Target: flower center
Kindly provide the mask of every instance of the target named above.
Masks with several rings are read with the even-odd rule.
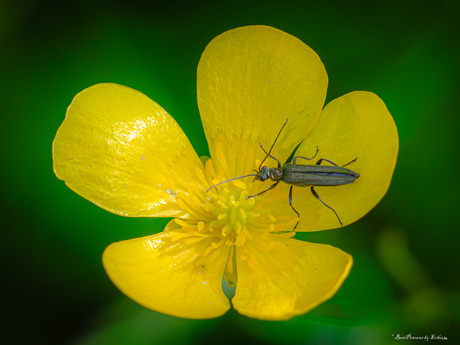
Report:
[[[248,178],[244,180],[234,180],[220,185],[205,193],[205,197],[208,202],[201,206],[207,213],[207,219],[197,224],[197,229],[200,233],[212,236],[219,239],[220,244],[225,244],[231,246],[241,247],[248,241],[255,240],[260,241],[266,238],[269,233],[279,233],[292,231],[297,219],[294,215],[278,219],[272,214],[272,210],[264,200],[267,196],[273,203],[273,198],[278,199],[286,196],[280,196],[279,192],[273,191],[262,196],[250,197],[249,191],[254,192],[253,187],[253,183],[261,183]],[[219,181],[211,160],[207,160],[205,172],[207,176],[202,175],[201,179],[206,181],[209,186],[216,185]]]
[[[254,198],[247,199],[248,195],[248,191],[237,188],[235,188],[232,194],[227,187],[218,194],[214,194],[211,209],[211,213],[215,216],[215,220],[210,222],[210,228],[215,229],[219,231],[218,236],[222,238],[227,238],[235,240],[239,237],[248,237],[248,225],[251,226],[260,215],[254,209],[255,202]]]
[[[226,277],[227,281],[236,281],[230,277],[234,271],[233,266],[237,249],[239,259],[246,261],[249,267],[257,270],[258,262],[248,249],[246,245],[250,242],[252,248],[256,247],[263,251],[269,251],[273,248],[283,246],[276,237],[290,237],[294,235],[293,229],[298,219],[294,213],[279,212],[279,206],[286,202],[286,195],[276,188],[271,191],[255,197],[248,197],[257,193],[259,186],[255,186],[253,180],[234,180],[222,184],[206,192],[207,188],[215,185],[222,181],[215,172],[212,162],[208,159],[204,170],[196,168],[195,173],[202,184],[191,186],[189,197],[193,197],[195,206],[179,200],[182,208],[187,210],[190,215],[188,220],[174,219],[176,225],[170,226],[171,230],[179,227],[182,231],[170,231],[172,241],[182,240],[186,243],[195,243],[201,241],[208,241],[207,249],[202,252],[198,261],[203,260],[213,250],[220,247],[229,247],[230,251]]]
[[[258,181],[254,182],[250,179],[239,179],[219,184],[223,180],[215,171],[212,161],[208,159],[205,164],[205,169],[195,168],[195,173],[199,183],[188,184],[189,192],[186,199],[178,198],[177,201],[182,209],[187,211],[190,217],[186,220],[176,219],[166,227],[173,242],[180,241],[185,244],[195,244],[199,242],[206,245],[194,262],[198,266],[214,249],[229,249],[229,255],[227,267],[224,274],[225,278],[230,285],[237,280],[234,265],[240,261],[245,261],[249,268],[256,270],[259,265],[258,261],[252,252],[256,247],[259,252],[270,251],[274,248],[280,248],[284,247],[277,238],[294,236],[293,228],[298,219],[286,203],[287,196],[280,187],[258,196],[250,197],[270,186],[269,182],[263,185]]]

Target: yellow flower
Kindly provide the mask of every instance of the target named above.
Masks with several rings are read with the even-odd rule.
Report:
[[[333,296],[347,276],[352,266],[352,257],[339,249],[327,245],[304,242],[292,238],[297,218],[288,203],[288,186],[282,182],[273,190],[254,198],[246,198],[267,188],[271,183],[242,179],[223,184],[206,193],[210,186],[230,178],[251,173],[265,156],[259,145],[270,146],[284,122],[290,118],[271,154],[284,163],[300,142],[296,155],[311,157],[319,146],[318,156],[342,165],[357,157],[351,168],[362,176],[354,183],[346,186],[316,188],[320,198],[337,211],[344,225],[357,221],[376,205],[388,190],[395,165],[398,149],[397,131],[392,118],[384,104],[374,93],[352,92],[332,101],[323,110],[328,80],[324,66],[314,51],[293,36],[267,26],[249,26],[228,31],[212,40],[203,53],[198,68],[198,103],[212,159],[199,158],[181,129],[165,110],[138,91],[115,84],[98,84],[84,90],[74,98],[53,143],[54,172],[74,191],[95,204],[115,214],[132,217],[174,217],[162,233],[112,244],[104,251],[103,264],[110,278],[123,293],[147,308],[175,316],[200,319],[220,316],[229,309],[230,303],[222,291],[222,276],[231,285],[237,284],[232,306],[241,314],[259,319],[280,320],[304,313]],[[295,187],[292,203],[301,215],[297,231],[315,231],[339,227],[337,217],[305,189]]]

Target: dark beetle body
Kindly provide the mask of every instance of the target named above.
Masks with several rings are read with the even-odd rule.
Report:
[[[337,166],[309,165],[286,164],[283,169],[284,171],[283,182],[296,186],[338,186],[353,183],[360,175],[349,169]]]
[[[281,181],[290,185],[302,187],[311,186],[338,186],[353,183],[360,175],[352,170],[343,167],[332,165],[314,165],[292,164],[287,164],[281,168],[271,168],[263,167],[256,178],[262,181],[269,179],[276,182]]]
[[[292,163],[286,164],[282,167],[278,160],[278,168],[269,168],[265,166],[261,167],[259,171],[254,175],[256,180],[265,181],[269,179],[275,182],[271,187],[251,197],[257,196],[268,191],[278,185],[281,181],[290,185],[289,198],[289,203],[291,207],[300,218],[299,212],[292,206],[292,190],[293,186],[302,187],[310,186],[313,196],[323,203],[325,206],[333,211],[342,226],[343,225],[338,215],[334,209],[321,200],[314,187],[319,186],[339,186],[353,183],[360,175],[352,170],[344,167],[339,166],[329,160],[321,159],[314,165],[295,164],[297,158],[301,158],[309,160],[313,158],[308,158],[297,156]],[[321,165],[321,161],[326,161],[334,165]],[[294,228],[294,232],[298,223],[298,221]],[[356,159],[347,164],[347,165],[355,161]],[[269,157],[274,158],[268,154]]]

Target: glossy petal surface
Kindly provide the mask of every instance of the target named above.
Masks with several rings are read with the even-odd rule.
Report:
[[[210,150],[217,172],[223,171],[227,178],[250,173],[255,166],[255,159],[263,160],[264,154],[259,146],[261,142],[268,151],[285,120],[290,119],[283,131],[272,154],[280,160],[284,162],[295,147],[310,131],[319,115],[324,103],[327,86],[327,76],[323,65],[316,53],[298,39],[274,28],[263,26],[249,26],[228,31],[213,39],[206,48],[199,63],[197,81],[199,107]],[[226,166],[218,159],[219,155],[226,157]]]
[[[238,280],[235,297],[232,301],[235,308],[239,313],[251,317],[269,320],[283,320],[306,312],[333,296],[349,273],[352,265],[352,257],[341,250],[328,245],[308,243],[292,239],[277,239],[285,248],[274,248],[268,252],[261,251],[257,246],[248,247],[248,251],[252,254],[252,262],[257,261],[259,266],[255,269],[251,268],[243,262],[238,265]]]
[[[173,241],[172,238],[185,236],[178,230],[174,230],[155,235],[111,244],[105,251],[103,257],[103,264],[111,280],[122,292],[135,301],[147,308],[174,316],[198,319],[217,317],[226,312],[231,305],[221,289],[223,273],[228,257],[228,250],[215,250],[208,254],[203,256],[204,251],[211,245],[212,239],[189,243],[183,240]]]
[[[337,212],[344,225],[357,221],[367,213],[381,200],[388,190],[396,163],[398,151],[398,136],[396,127],[392,117],[382,100],[376,95],[370,92],[357,91],[347,94],[332,101],[326,106],[314,128],[299,148],[295,155],[312,157],[318,145],[320,153],[310,162],[300,160],[304,164],[315,164],[319,158],[326,158],[340,166],[344,165],[356,158],[356,162],[346,166],[361,175],[353,184],[334,187],[315,187],[316,191],[322,200]],[[301,218],[297,231],[313,231],[341,227],[334,213],[314,198],[309,189],[296,188],[293,200],[294,207],[299,211]],[[322,164],[331,165],[324,161]]]
[[[55,174],[74,191],[99,206],[111,212],[126,216],[177,216],[185,218],[190,216],[188,210],[180,206],[180,201],[187,203],[189,194],[194,191],[194,181],[197,181],[196,169],[202,169],[202,164],[184,133],[172,117],[156,103],[143,94],[130,88],[115,84],[97,84],[80,92],[74,99],[68,108],[66,118],[57,133],[53,145],[53,160]]]

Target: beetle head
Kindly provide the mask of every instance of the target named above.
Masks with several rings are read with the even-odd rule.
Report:
[[[254,178],[255,180],[266,181],[269,177],[269,168],[265,166],[263,166],[257,173]]]

